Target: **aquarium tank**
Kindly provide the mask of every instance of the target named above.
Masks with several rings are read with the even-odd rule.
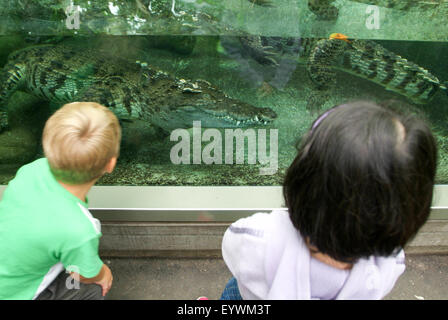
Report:
[[[7,185],[20,166],[43,156],[40,139],[45,120],[60,106],[71,101],[96,101],[110,108],[119,118],[124,134],[116,171],[99,179],[98,186],[280,186],[287,168],[295,156],[297,144],[319,114],[335,105],[354,100],[389,101],[403,112],[415,114],[427,120],[436,137],[439,148],[438,184],[448,184],[448,1],[444,0],[224,0],[128,0],[116,1],[58,0],[0,0],[0,184]]]

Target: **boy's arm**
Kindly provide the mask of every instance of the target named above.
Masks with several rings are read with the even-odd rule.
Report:
[[[76,280],[77,280],[82,283],[89,284],[95,283],[96,284],[100,285],[102,288],[102,295],[105,296],[110,289],[112,285],[113,277],[111,271],[107,265],[103,264],[101,269],[99,273],[94,277],[90,278],[86,278],[75,272],[71,272],[70,275]]]
[[[112,275],[110,270],[103,262],[98,255],[99,239],[99,234],[96,237],[86,241],[76,247],[61,252],[60,259],[66,269],[72,276],[75,280],[86,284],[93,283],[100,285],[103,290],[103,295],[108,292],[112,283]],[[71,243],[76,242],[76,239],[70,242]]]

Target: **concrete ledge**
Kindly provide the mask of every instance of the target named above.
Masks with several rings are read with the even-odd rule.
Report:
[[[147,258],[171,258],[176,259],[180,258],[209,259],[222,259],[222,255],[221,250],[126,250],[100,250],[100,257],[105,259],[112,258],[134,259]]]
[[[211,223],[207,222],[201,223],[178,223],[162,222],[140,223],[110,222],[102,221],[102,237],[100,243],[100,255],[106,257],[189,257],[187,258],[221,257],[221,244],[223,235],[230,223]],[[416,237],[410,242],[405,251],[411,254],[448,254],[448,220],[429,220],[422,228]]]
[[[443,254],[448,253],[448,220],[428,220],[426,224],[422,227],[416,237],[413,239],[405,250],[407,253],[426,254]]]
[[[102,222],[102,231],[103,235],[100,242],[100,253],[102,256],[119,257],[158,257],[162,256],[167,257],[220,257],[222,237],[230,223],[130,223],[113,222],[115,223]]]

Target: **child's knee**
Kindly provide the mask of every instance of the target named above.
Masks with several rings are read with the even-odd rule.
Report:
[[[100,285],[94,284],[81,284],[81,288],[82,292],[80,292],[81,299],[84,300],[104,300],[105,298],[106,297],[102,295],[102,288]]]

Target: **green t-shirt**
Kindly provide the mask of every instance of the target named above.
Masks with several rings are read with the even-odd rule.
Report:
[[[42,158],[24,166],[19,169],[14,179],[10,181],[0,202],[0,299],[32,299],[46,287],[62,269],[77,272],[87,279],[96,276],[100,271],[103,264],[98,255],[99,239],[101,235],[99,220],[93,218],[87,208],[87,203],[83,202],[60,185],[52,175],[46,158]]]

